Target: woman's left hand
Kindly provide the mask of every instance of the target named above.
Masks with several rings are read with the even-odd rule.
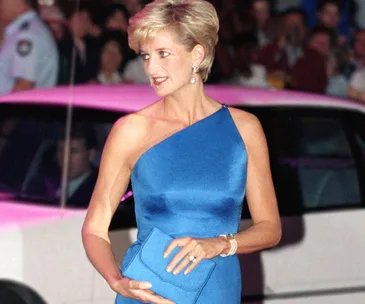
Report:
[[[190,263],[190,265],[185,269],[184,274],[188,274],[190,272],[204,259],[211,259],[221,254],[227,247],[227,243],[228,241],[221,237],[209,238],[204,239],[200,238],[185,237],[183,238],[178,238],[171,241],[164,254],[164,257],[168,257],[171,252],[177,247],[181,247],[181,249],[174,257],[166,269],[168,272],[172,272],[176,275],[180,272]]]

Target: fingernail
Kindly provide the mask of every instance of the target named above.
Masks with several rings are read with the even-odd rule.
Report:
[[[184,271],[184,275],[185,275],[189,272],[186,271]]]
[[[172,269],[169,267],[165,270],[168,272],[171,272]]]
[[[176,275],[177,275],[177,271],[174,271],[173,274]]]
[[[167,254],[164,254],[163,257],[166,258],[167,258]]]
[[[150,283],[144,283],[144,287],[147,288],[151,288],[152,286],[152,284]]]

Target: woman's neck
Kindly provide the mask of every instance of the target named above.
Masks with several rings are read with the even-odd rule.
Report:
[[[221,105],[217,102],[205,94],[203,81],[198,81],[194,84],[189,84],[183,88],[172,94],[165,97],[163,101],[163,106],[165,114],[173,119],[179,120],[183,122],[187,126],[192,124],[202,119],[216,111]]]

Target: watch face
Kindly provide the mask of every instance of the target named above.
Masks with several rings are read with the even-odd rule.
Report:
[[[234,234],[227,234],[227,238],[231,239],[235,237]]]

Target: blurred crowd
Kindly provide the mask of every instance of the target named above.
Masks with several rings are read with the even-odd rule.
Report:
[[[249,1],[231,0],[211,0],[218,12],[220,19],[220,38],[216,50],[216,56],[208,82],[215,84],[229,84],[265,88],[290,89],[331,95],[365,101],[365,26],[365,1],[347,0],[253,0]],[[59,1],[50,5],[39,5],[38,10],[39,15],[51,30],[56,41],[59,55],[58,66],[57,85],[93,83],[106,84],[139,83],[150,83],[144,72],[142,58],[129,49],[127,38],[128,19],[141,9],[149,0],[132,0],[96,1],[81,1],[80,7],[71,1]]]

